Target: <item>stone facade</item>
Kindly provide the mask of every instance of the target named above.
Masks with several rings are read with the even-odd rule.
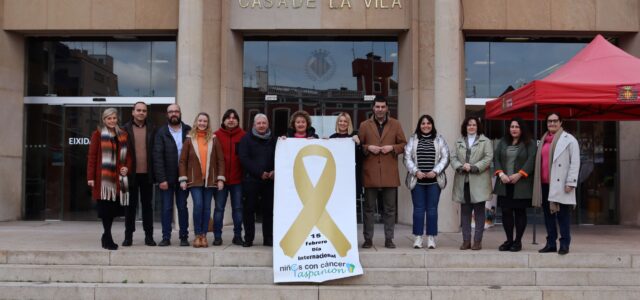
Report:
[[[183,108],[183,119],[190,122],[198,111],[208,111],[217,125],[222,111],[232,107],[242,112],[242,77],[243,43],[244,35],[306,35],[397,36],[399,50],[399,118],[408,135],[420,114],[429,113],[434,115],[439,129],[450,142],[457,138],[459,125],[464,115],[464,35],[516,35],[591,36],[601,31],[621,37],[625,50],[640,55],[639,22],[639,0],[465,0],[461,1],[441,0],[147,0],[0,0],[0,98],[5,108],[0,113],[10,126],[0,133],[0,140],[13,142],[0,146],[1,177],[8,178],[0,183],[0,206],[0,220],[21,219],[23,203],[22,170],[24,71],[24,37],[42,34],[57,36],[176,34],[178,51],[177,101]],[[627,184],[629,176],[640,164],[637,138],[626,137],[640,131],[636,122],[620,123],[621,224],[640,225],[640,206],[633,203],[639,185]],[[440,231],[458,231],[459,211],[450,200],[450,184],[441,196],[440,213]],[[412,206],[408,189],[399,187],[399,223],[411,223]]]

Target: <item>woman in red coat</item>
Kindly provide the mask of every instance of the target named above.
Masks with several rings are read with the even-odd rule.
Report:
[[[117,109],[108,107],[102,114],[101,123],[91,137],[91,141],[88,155],[87,172],[88,185],[92,188],[92,198],[97,201],[98,217],[102,219],[104,232],[101,240],[103,249],[117,250],[118,245],[114,243],[111,233],[111,227],[115,216],[122,215],[123,211],[122,207],[129,205],[128,181],[127,176],[132,162],[130,153],[127,149],[128,134],[118,126]]]

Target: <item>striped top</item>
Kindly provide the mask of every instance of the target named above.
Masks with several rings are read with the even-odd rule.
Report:
[[[436,152],[434,143],[433,134],[426,135],[420,134],[416,152],[417,158],[417,167],[421,172],[426,173],[432,171],[435,166]],[[437,182],[437,178],[424,178],[418,180],[418,184],[431,184]]]

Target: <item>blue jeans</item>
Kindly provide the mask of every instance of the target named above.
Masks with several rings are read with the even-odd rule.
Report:
[[[161,220],[162,224],[162,238],[168,240],[171,238],[173,209],[173,200],[175,195],[175,202],[178,212],[179,234],[179,239],[184,239],[188,238],[188,214],[187,203],[188,191],[180,189],[176,184],[168,186],[170,187],[166,190],[160,190],[162,195],[162,216]]]
[[[571,241],[570,228],[571,218],[570,213],[572,208],[571,205],[559,204],[560,209],[556,214],[551,214],[550,209],[550,204],[548,200],[549,190],[549,184],[541,184],[542,198],[542,206],[544,214],[545,227],[547,232],[546,245],[552,247],[556,248],[556,242],[558,239],[558,226],[559,228],[561,237],[559,240],[561,247],[569,247]]]
[[[241,237],[242,229],[242,184],[234,184],[232,185],[225,185],[222,190],[218,190],[215,196],[214,225],[214,238],[221,238],[222,232],[224,213],[228,195],[231,195],[232,216],[234,227],[233,229],[235,237]]]
[[[426,185],[417,184],[411,192],[414,207],[413,212],[413,235],[424,235],[425,215],[426,212],[427,224],[427,235],[437,235],[438,231],[437,224],[438,226],[438,208],[439,198],[441,190],[437,183],[434,184]]]
[[[208,233],[208,226],[211,213],[211,202],[214,194],[217,190],[216,188],[208,187],[192,187],[188,189],[191,193],[193,204],[193,213],[194,231],[196,235],[200,235]]]

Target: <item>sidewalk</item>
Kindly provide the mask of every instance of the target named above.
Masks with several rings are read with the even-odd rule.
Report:
[[[14,222],[0,222],[0,250],[101,250],[99,238],[102,232],[101,222],[59,221],[16,221]],[[572,225],[572,234],[571,253],[600,253],[623,254],[640,254],[640,228],[624,226],[598,226],[586,225],[580,226]],[[398,245],[398,249],[387,249],[383,247],[384,241],[384,232],[381,223],[375,226],[374,249],[358,249],[362,252],[375,251],[409,253],[417,251],[423,251],[440,253],[449,252],[461,252],[458,248],[462,241],[461,233],[441,233],[438,237],[438,248],[434,250],[418,250],[412,248],[413,238],[410,225],[396,225],[394,242]],[[144,235],[141,222],[137,222],[137,230],[134,234],[134,245],[130,247],[120,247],[118,251],[132,249],[161,251],[168,248],[173,249],[200,251],[211,251],[238,250],[243,248],[231,244],[232,234],[232,226],[226,226],[223,230],[223,245],[219,247],[211,247],[204,249],[196,249],[192,247],[178,247],[177,231],[172,232],[172,245],[166,248],[162,247],[150,247],[144,246]],[[485,230],[483,242],[483,249],[479,252],[498,252],[497,248],[505,239],[501,224]],[[537,245],[532,244],[532,234],[533,226],[529,223],[523,241],[523,252],[533,253],[544,246],[545,232],[543,226],[537,224]],[[257,223],[255,246],[249,249],[256,251],[271,251],[270,247],[262,247],[261,227]],[[120,244],[123,238],[124,222],[116,222],[113,226],[113,233],[115,242]],[[161,235],[160,223],[154,223],[154,237],[158,243]],[[362,243],[362,227],[358,225],[359,244]],[[208,239],[212,242],[212,236],[209,232]],[[190,243],[193,236],[190,232]]]

